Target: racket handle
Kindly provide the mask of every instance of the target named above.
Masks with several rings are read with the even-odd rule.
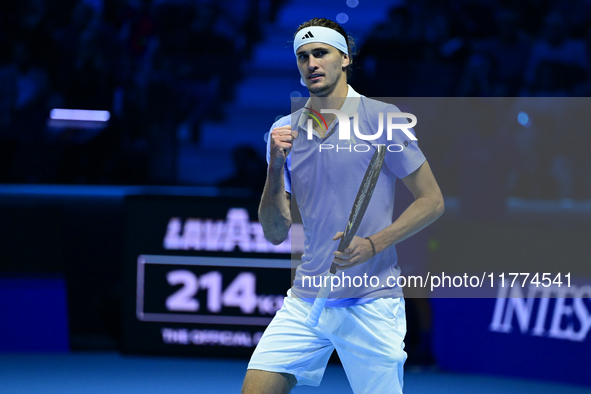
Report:
[[[309,327],[316,327],[318,323],[320,315],[325,305],[327,300],[327,296],[328,296],[330,292],[330,286],[325,286],[320,289],[309,314],[305,322]]]

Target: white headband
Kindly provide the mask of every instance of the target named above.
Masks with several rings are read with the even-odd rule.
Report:
[[[318,26],[314,26],[301,29],[296,34],[294,41],[294,52],[297,56],[297,50],[303,45],[316,42],[327,44],[332,46],[344,53],[348,55],[348,49],[346,40],[340,33],[330,28]]]

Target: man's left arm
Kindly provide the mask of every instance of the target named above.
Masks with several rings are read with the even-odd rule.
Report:
[[[376,255],[387,248],[410,237],[429,225],[444,213],[444,201],[439,187],[426,160],[417,170],[401,179],[414,195],[415,200],[400,216],[395,222],[381,231],[369,237],[375,246]],[[347,269],[363,263],[370,259],[373,255],[372,243],[367,239],[355,236],[345,252],[334,252],[336,263],[340,264],[338,269]],[[342,236],[342,232],[338,232],[332,240],[337,240]]]

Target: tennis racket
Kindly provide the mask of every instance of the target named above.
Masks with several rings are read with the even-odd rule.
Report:
[[[377,182],[384,160],[386,151],[385,146],[381,146],[382,149],[378,148],[372,157],[359,189],[351,211],[350,216],[341,239],[337,250],[343,253],[353,239],[366,211]],[[311,310],[305,322],[305,324],[311,327],[316,327],[318,323],[319,317],[330,293],[330,285],[332,278],[336,273],[338,265],[333,260],[333,262],[323,281]]]

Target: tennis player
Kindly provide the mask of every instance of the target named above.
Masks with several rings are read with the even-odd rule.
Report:
[[[295,385],[319,385],[331,353],[336,349],[354,393],[389,394],[402,393],[406,318],[402,289],[391,280],[400,274],[394,245],[416,233],[437,219],[444,211],[443,197],[428,164],[416,141],[400,130],[378,135],[380,115],[401,111],[395,106],[361,96],[346,81],[352,58],[351,41],[341,26],[327,19],[313,19],[300,25],[294,38],[294,51],[300,74],[310,93],[306,107],[278,120],[271,128],[267,148],[268,172],[258,214],[266,238],[276,245],[285,240],[291,225],[290,201],[292,193],[296,196],[304,227],[304,254],[282,308],[265,331],[250,361],[242,390],[244,394],[289,393]],[[372,198],[354,239],[344,253],[335,252],[369,162],[376,149],[388,149]],[[338,274],[344,281],[332,290],[316,327],[310,328],[305,322],[319,289],[310,284],[310,277],[320,278],[329,268],[333,260],[339,265]],[[414,195],[415,201],[392,223],[395,179],[399,177]],[[345,275],[351,278],[377,278],[375,282],[357,286],[345,282]],[[314,112],[322,113],[321,109],[338,110],[350,119],[347,123],[333,113],[323,113],[323,122]],[[375,140],[363,139],[352,132],[356,125],[361,134],[378,136]],[[346,124],[352,129],[348,138],[340,135]]]

